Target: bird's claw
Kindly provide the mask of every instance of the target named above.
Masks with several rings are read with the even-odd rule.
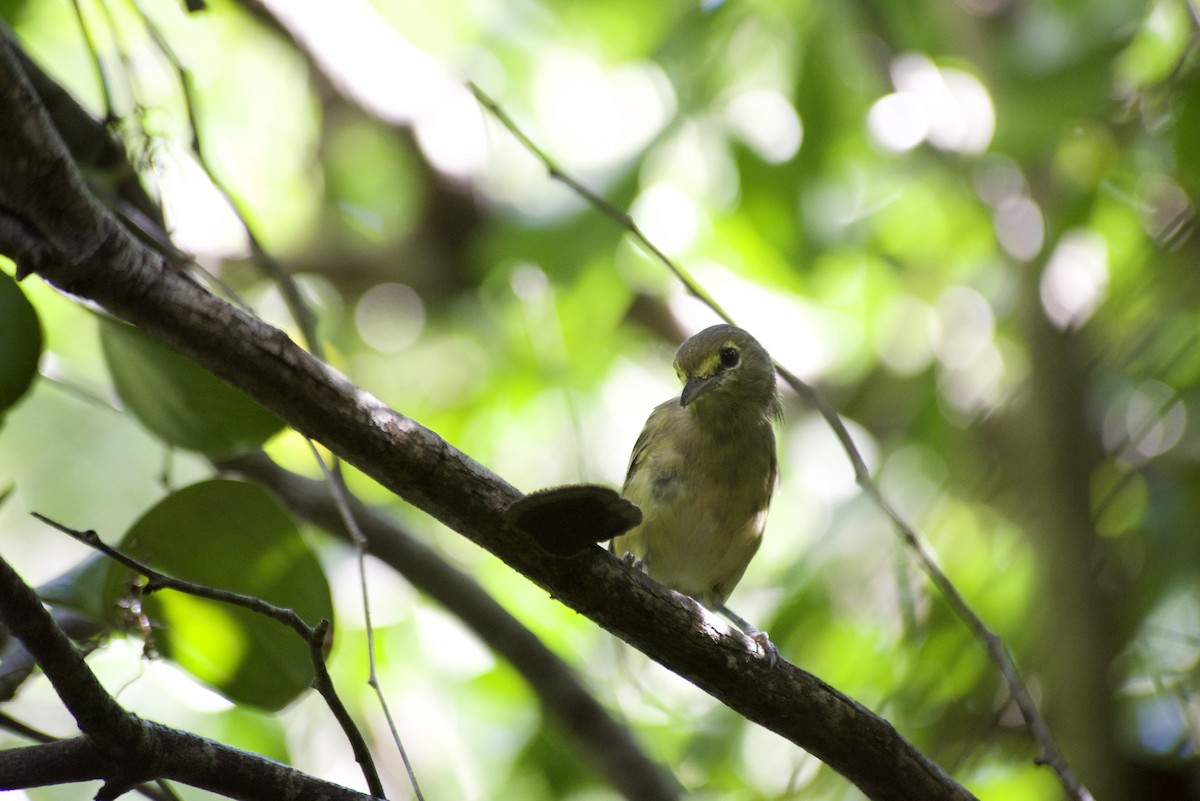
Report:
[[[635,556],[632,552],[626,551],[620,559],[626,566],[643,573],[648,573],[644,560]]]
[[[746,632],[747,636],[758,645],[763,657],[765,657],[769,668],[774,668],[777,664],[780,658],[778,649],[775,645],[769,638],[766,632],[756,629],[752,629]]]

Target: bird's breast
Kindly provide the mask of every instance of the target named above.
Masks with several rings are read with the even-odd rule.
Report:
[[[637,470],[629,476],[624,495],[642,509],[643,521],[640,526],[614,542],[614,551],[632,553],[644,562],[650,575],[660,582],[710,603],[723,603],[758,548],[774,483],[774,442],[768,428],[767,439],[699,442],[676,436],[669,446],[664,442],[644,453]]]

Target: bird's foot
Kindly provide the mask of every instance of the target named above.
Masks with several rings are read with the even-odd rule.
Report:
[[[769,668],[774,668],[779,660],[779,652],[776,646],[769,638],[766,632],[750,627],[745,633],[747,637],[757,644],[762,654],[762,656],[766,658]]]
[[[745,619],[738,615],[723,604],[715,604],[712,608],[732,622],[747,637],[758,644],[763,657],[767,659],[769,668],[774,668],[779,659],[779,653],[777,648],[770,640],[767,633],[755,627]]]
[[[620,560],[627,566],[642,573],[648,573],[647,568],[644,560],[635,556],[632,552],[626,551]]]

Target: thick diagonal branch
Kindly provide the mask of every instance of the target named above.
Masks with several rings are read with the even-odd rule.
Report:
[[[520,495],[516,489],[412,419],[399,414],[302,350],[282,332],[212,296],[134,239],[89,194],[9,50],[0,43],[0,195],[0,251],[15,259],[21,273],[35,272],[62,289],[94,301],[237,387],[410,503],[491,552],[565,604],[588,617],[747,717],[795,742],[850,779],[873,799],[968,799],[971,795],[896,733],[889,724],[817,678],[785,662],[771,670],[740,635],[713,629],[694,603],[631,571],[598,547],[570,560],[552,558],[503,524],[503,510]]]
[[[399,528],[391,517],[353,500],[351,510],[368,543],[368,551],[404,575],[411,584],[456,615],[525,678],[541,702],[547,716],[581,744],[603,776],[627,798],[661,801],[678,797],[681,791],[639,748],[628,729],[617,722],[577,679],[570,667],[491,597],[477,582],[443,560],[436,552]],[[274,491],[294,514],[344,538],[350,539],[327,483],[299,476],[280,467],[262,452],[222,460],[217,466],[255,481]]]

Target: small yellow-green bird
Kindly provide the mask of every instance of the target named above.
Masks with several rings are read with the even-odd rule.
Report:
[[[760,545],[771,497],[779,477],[772,421],[782,414],[772,362],[766,350],[746,331],[729,325],[714,325],[685,340],[676,353],[673,367],[683,384],[682,394],[655,407],[634,447],[622,495],[642,509],[641,524],[612,541],[612,552],[637,559],[652,578],[699,601],[727,617],[759,643],[772,662],[777,654],[766,636],[724,606]]]

